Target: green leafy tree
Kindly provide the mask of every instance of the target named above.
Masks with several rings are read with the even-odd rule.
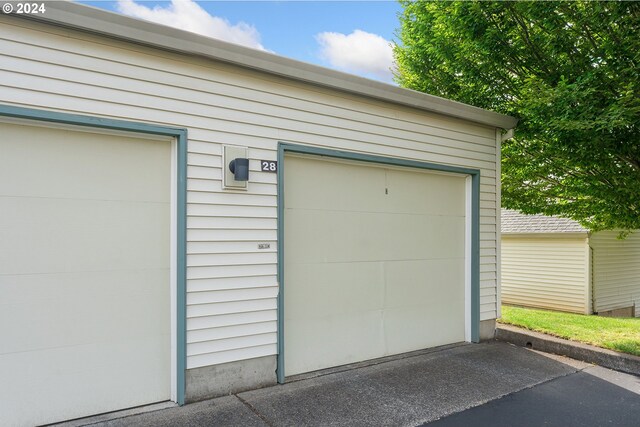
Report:
[[[592,229],[640,229],[640,67],[640,2],[433,2],[400,0],[404,10],[400,17],[399,44],[393,49],[397,63],[396,81],[402,86],[514,116],[520,120],[513,139],[503,144],[502,178],[503,206],[525,212],[570,217]]]

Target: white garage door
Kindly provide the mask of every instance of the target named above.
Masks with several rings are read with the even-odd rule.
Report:
[[[170,399],[170,228],[171,142],[31,125],[0,123],[0,307],[0,425],[31,425],[75,418]]]
[[[285,238],[284,313],[285,375],[291,375],[465,340],[465,177],[413,169],[392,168],[354,162],[321,160],[313,157],[286,156],[285,160],[284,209]]]

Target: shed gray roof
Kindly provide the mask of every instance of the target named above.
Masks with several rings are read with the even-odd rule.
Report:
[[[589,231],[583,227],[576,221],[565,218],[540,215],[527,215],[514,210],[501,209],[501,233],[585,233]]]
[[[47,2],[47,9],[45,14],[26,15],[10,14],[5,17],[38,20],[54,25],[76,29],[118,39],[171,51],[208,58],[319,86],[445,115],[507,130],[515,127],[518,122],[516,118],[450,100],[372,80],[229,43],[177,29],[137,19],[68,1]]]

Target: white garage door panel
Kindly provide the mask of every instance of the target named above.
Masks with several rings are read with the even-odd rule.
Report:
[[[170,216],[171,148],[169,142],[67,129],[0,123],[0,256],[0,389],[0,425],[32,425],[69,419],[170,399]]]
[[[359,262],[357,263],[299,264],[292,265],[287,268],[287,282],[292,284],[286,292],[286,296],[293,301],[313,301],[313,304],[288,304],[286,308],[285,317],[298,320],[303,322],[309,319],[321,317],[325,318],[335,315],[346,315],[350,314],[356,317],[361,313],[369,311],[382,309],[384,300],[384,264],[379,262]],[[356,300],[348,298],[353,294],[360,295]]]
[[[286,319],[287,325],[286,336],[289,342],[285,342],[286,350],[286,368],[287,376],[326,368],[379,357],[385,348],[385,341],[381,311],[377,310],[354,314],[336,315],[328,317],[302,319]],[[300,337],[308,334],[311,338],[307,340],[292,340],[291,337]],[[314,355],[304,359],[300,355]]]
[[[465,340],[465,177],[350,162],[321,160],[308,157],[288,156],[285,160],[285,279],[284,296],[285,372],[289,375]]]
[[[342,211],[369,212],[383,212],[464,216],[465,208],[464,192],[459,192],[464,185],[465,178],[442,174],[386,167],[373,164],[336,161],[318,161],[314,159],[300,157],[288,156],[285,175],[287,195],[294,194],[295,198],[288,197],[285,202],[288,209],[334,209]],[[424,186],[424,181],[415,177],[419,175],[428,176],[429,186]],[[395,189],[385,194],[384,188]],[[314,191],[308,191],[311,185]]]
[[[0,253],[0,262],[3,266],[2,274],[28,274],[73,271],[90,271],[112,269],[168,268],[169,254],[167,248],[168,233],[158,233],[158,230],[167,230],[170,224],[168,215],[157,215],[158,211],[168,209],[168,203],[138,203],[131,201],[112,201],[46,198],[0,197],[0,225],[3,237],[12,242],[12,251]]]
[[[166,280],[167,271],[131,271],[92,272],[36,275],[0,275],[0,285],[7,296],[0,305],[0,336],[7,338],[0,342],[0,354],[24,352],[92,343],[98,337],[106,341],[127,340],[146,337],[150,333],[154,333],[159,323],[164,331],[169,331],[168,318],[149,302],[157,299],[155,287]],[[124,313],[139,312],[134,324],[128,316],[114,316],[114,307]],[[170,304],[165,299],[162,304]],[[91,303],[96,300],[99,304]]]
[[[387,185],[389,192],[386,207],[389,211],[425,215],[440,215],[464,218],[465,210],[465,178],[443,174],[423,172],[395,170],[388,170],[387,175]]]
[[[0,123],[2,131],[2,165],[0,172],[0,195],[24,197],[73,198],[107,200],[122,200],[169,202],[170,196],[165,185],[159,187],[158,182],[166,183],[169,178],[167,170],[170,159],[169,143],[155,140],[112,135],[79,130],[54,129],[49,127],[29,126]],[[136,174],[132,182],[132,173]]]
[[[158,391],[167,387],[164,377],[149,373],[166,367],[155,358],[148,358],[150,349],[160,353],[166,351],[163,345],[159,346],[155,338],[139,339],[129,341],[116,341],[42,350],[38,352],[16,353],[0,356],[0,370],[4,384],[14,384],[19,381],[20,386],[0,392],[2,402],[12,409],[2,415],[7,416],[5,425],[31,425],[45,423],[55,419],[61,420],[123,408],[141,405],[146,403],[167,400],[166,393]],[[123,386],[121,373],[129,375],[130,381]],[[139,366],[148,366],[142,373]],[[100,364],[85,362],[101,360]],[[103,390],[118,390],[106,394]],[[119,375],[108,375],[116,371]],[[126,364],[121,363],[123,359],[127,360]],[[155,394],[148,391],[158,390]]]
[[[464,282],[464,259],[433,259],[427,260],[394,261],[385,263],[385,282],[394,284],[385,288],[385,307],[405,307],[430,305],[434,306],[444,302],[464,301],[464,288],[456,285]],[[450,307],[461,310],[462,307]],[[463,316],[463,311],[456,313]]]
[[[446,344],[463,340],[465,328],[464,321],[464,286],[464,259],[433,259],[431,260],[390,262],[385,264],[385,282],[391,285],[386,287],[385,300],[386,309],[384,315],[388,354],[399,353]]]
[[[342,211],[356,211],[361,212],[378,211],[386,207],[384,193],[379,192],[379,188],[384,188],[386,182],[385,169],[373,167],[352,166],[354,163],[331,162],[322,162],[320,168],[317,161],[312,159],[287,157],[286,162],[286,170],[285,174],[286,184],[285,195],[296,195],[285,199],[287,209],[318,209],[322,210],[332,208]],[[354,193],[352,187],[357,187],[360,191]],[[309,191],[309,184],[313,185],[313,191]]]
[[[296,262],[308,263],[319,262],[351,262],[373,260],[393,260],[416,259],[449,258],[459,256],[464,250],[465,217],[449,216],[419,215],[323,210],[292,209],[287,211],[285,230],[287,241],[293,247],[305,247],[304,252],[285,252],[285,257],[294,256]],[[424,244],[424,240],[437,240],[439,245]],[[309,225],[314,225],[303,233],[296,231]],[[334,243],[347,240],[350,244],[340,245]],[[306,244],[311,241],[313,245]]]

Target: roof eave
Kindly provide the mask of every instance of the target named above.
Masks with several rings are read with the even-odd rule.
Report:
[[[12,15],[40,21],[59,26],[76,29],[148,46],[212,59],[315,85],[342,91],[462,119],[497,128],[511,129],[516,126],[518,120],[512,117],[438,97],[314,65],[206,37],[196,34],[91,7],[70,2],[49,2],[47,6],[47,14],[26,16]]]
[[[502,231],[501,234],[504,237],[515,237],[538,238],[584,238],[588,237],[589,233],[588,231],[574,232],[508,232]]]

